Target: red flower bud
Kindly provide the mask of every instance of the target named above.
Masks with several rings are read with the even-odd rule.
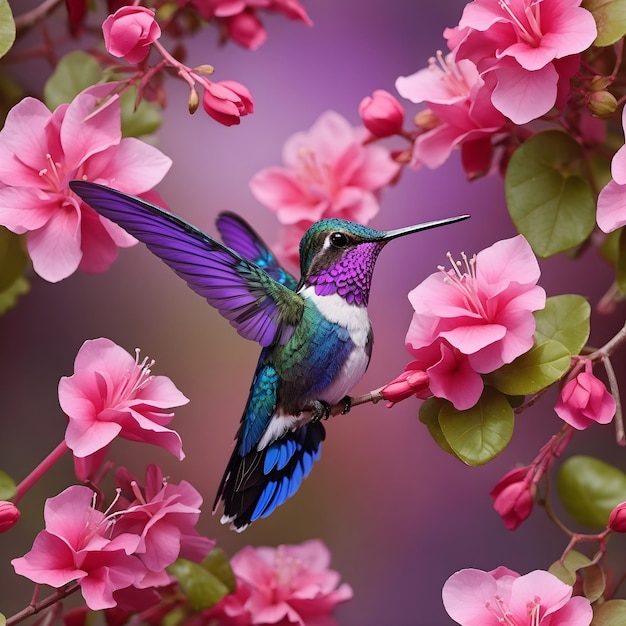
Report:
[[[359,105],[359,114],[366,128],[375,136],[381,138],[388,137],[401,132],[404,120],[404,111],[402,106],[395,97],[386,91],[382,90],[375,90],[372,95],[364,98]]]
[[[217,121],[227,126],[235,125],[240,123],[240,117],[252,113],[254,108],[251,94],[245,86],[235,81],[226,80],[215,83],[209,83],[205,85],[203,100],[203,107],[208,114]]]
[[[529,516],[532,510],[536,493],[536,485],[528,480],[528,467],[521,467],[509,472],[495,485],[490,494],[494,501],[494,509],[502,518],[506,529],[515,530]]]
[[[609,517],[608,526],[612,531],[622,533],[626,532],[626,502],[623,502],[614,508]]]
[[[19,519],[21,514],[18,508],[12,502],[6,501],[0,501],[0,533],[6,532],[16,524]]]
[[[428,374],[424,371],[412,368],[412,362],[403,373],[392,381],[383,387],[381,392],[384,399],[388,401],[390,406],[395,403],[399,402],[413,395],[423,399],[431,396],[432,394],[428,388],[429,378]]]

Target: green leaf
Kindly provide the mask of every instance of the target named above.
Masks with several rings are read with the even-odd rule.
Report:
[[[558,560],[551,565],[548,571],[565,583],[572,586],[576,580],[576,573],[579,569],[587,567],[590,565],[591,561],[588,557],[581,553],[574,550],[569,550],[562,561]]]
[[[29,291],[30,285],[28,281],[23,277],[19,277],[16,282],[4,291],[0,293],[0,314],[4,313],[15,305],[19,296],[23,295]]]
[[[590,626],[624,626],[626,623],[626,600],[616,599],[618,600],[610,600],[602,604],[593,606],[594,615]]]
[[[519,233],[524,235],[537,255],[547,257],[569,249],[585,241],[595,227],[596,201],[590,185],[583,176],[582,162],[583,156],[582,147],[569,135],[559,130],[550,130],[535,134],[515,151],[510,161],[505,178],[505,194],[510,215]]]
[[[465,463],[473,466],[485,464],[499,454],[508,444],[512,436],[514,424],[514,413],[506,397],[494,389],[486,387],[480,399],[476,405],[468,410],[460,411],[454,408],[452,404],[447,403],[439,410],[439,423],[443,434],[453,452]]]
[[[6,618],[1,612],[0,614],[0,626],[4,626],[6,623]]]
[[[139,104],[135,110],[136,94],[136,88],[125,91],[120,97],[120,102],[122,114],[122,133],[124,137],[138,137],[156,132],[162,123],[162,117],[161,110],[156,104],[143,100]]]
[[[568,349],[558,341],[548,339],[540,344],[536,345],[528,352],[522,355],[509,364],[503,366],[485,377],[487,382],[500,391],[508,395],[525,395],[534,394],[560,379],[570,366],[571,355]]]
[[[199,611],[207,609],[213,606],[226,595],[230,593],[229,587],[211,572],[206,570],[203,565],[180,558],[167,568],[168,573],[175,577],[193,609]]]
[[[585,597],[592,603],[601,598],[604,593],[606,586],[606,578],[603,570],[599,565],[595,564],[584,569],[583,576],[583,592]]]
[[[230,594],[236,590],[236,580],[231,565],[224,552],[219,548],[214,548],[207,556],[202,563],[203,568],[210,572],[222,582],[228,589]]]
[[[550,297],[547,299],[545,309],[535,312],[536,325],[535,338],[535,344],[539,345],[549,340],[557,341],[566,347],[571,354],[579,354],[589,338],[591,306],[581,295],[569,294]]]
[[[99,64],[93,56],[83,51],[74,51],[65,55],[59,62],[55,70],[45,84],[44,89],[44,101],[51,111],[61,104],[70,102],[83,90],[99,82],[102,78],[102,71]]]
[[[419,411],[419,419],[427,428],[431,436],[439,447],[443,450],[455,456],[457,456],[448,443],[442,431],[439,421],[439,415],[440,409],[448,403],[444,400],[437,398],[429,398],[421,404]]]
[[[591,12],[596,22],[598,33],[593,45],[601,47],[610,45],[616,42],[626,34],[626,0],[584,0],[582,6],[586,9]]]
[[[16,28],[12,13],[8,0],[0,0],[0,57],[4,56],[12,47],[16,36]]]
[[[592,457],[580,455],[572,457],[563,463],[558,473],[557,480],[557,487],[559,496],[567,511],[575,520],[584,525],[596,528],[605,528],[610,514],[617,504],[626,501],[626,474],[620,470],[599,460]]]
[[[0,500],[11,500],[15,496],[16,492],[16,484],[10,476],[4,472],[5,471],[0,470]]]

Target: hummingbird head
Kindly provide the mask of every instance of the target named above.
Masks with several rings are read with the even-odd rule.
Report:
[[[301,280],[298,288],[314,286],[316,295],[328,295],[337,293],[351,304],[367,306],[371,280],[375,263],[379,253],[388,242],[402,236],[462,220],[467,219],[468,214],[391,231],[381,231],[348,221],[335,218],[326,219],[312,225],[303,236],[300,247]]]

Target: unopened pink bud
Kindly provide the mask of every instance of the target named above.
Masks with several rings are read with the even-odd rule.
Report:
[[[150,51],[150,47],[161,35],[161,30],[155,18],[155,13],[150,9],[138,6],[123,6],[114,13],[106,18],[102,26],[105,45],[108,52],[114,56],[124,59],[130,63],[136,64],[144,60]]]
[[[608,528],[615,532],[624,533],[626,532],[626,502],[623,502],[614,508],[609,517],[608,524]]]
[[[402,106],[393,95],[384,90],[375,90],[372,95],[364,98],[359,105],[359,114],[366,128],[375,136],[381,138],[388,137],[401,132],[404,120],[404,111]]]
[[[425,398],[432,395],[428,389],[429,377],[425,371],[414,369],[410,369],[410,364],[407,370],[384,387],[381,392],[384,399],[388,401],[390,406],[414,395],[421,398]]]
[[[16,524],[19,519],[21,514],[18,508],[11,501],[0,501],[0,533],[6,532]]]
[[[252,97],[248,89],[243,85],[235,81],[227,80],[214,83],[206,83],[203,99],[203,106],[206,112],[217,121],[227,126],[235,125],[240,123],[240,117],[253,113],[254,108]]]
[[[522,467],[510,471],[495,485],[490,494],[494,501],[494,510],[502,517],[505,527],[510,530],[515,530],[524,520],[528,518],[532,510],[536,493],[536,485],[528,480],[529,467]]]

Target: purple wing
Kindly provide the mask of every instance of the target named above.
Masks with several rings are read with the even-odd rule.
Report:
[[[296,291],[298,284],[296,278],[281,266],[265,243],[249,225],[241,217],[229,212],[222,212],[217,218],[216,225],[221,235],[223,242],[246,259],[265,270],[268,274],[278,282]]]
[[[101,215],[118,224],[143,243],[186,281],[193,290],[203,297],[231,322],[241,336],[267,346],[277,341],[283,343],[287,341],[302,314],[303,302],[301,297],[269,276],[266,272],[221,243],[183,220],[157,206],[109,187],[84,181],[71,181],[70,186],[84,201]]]

